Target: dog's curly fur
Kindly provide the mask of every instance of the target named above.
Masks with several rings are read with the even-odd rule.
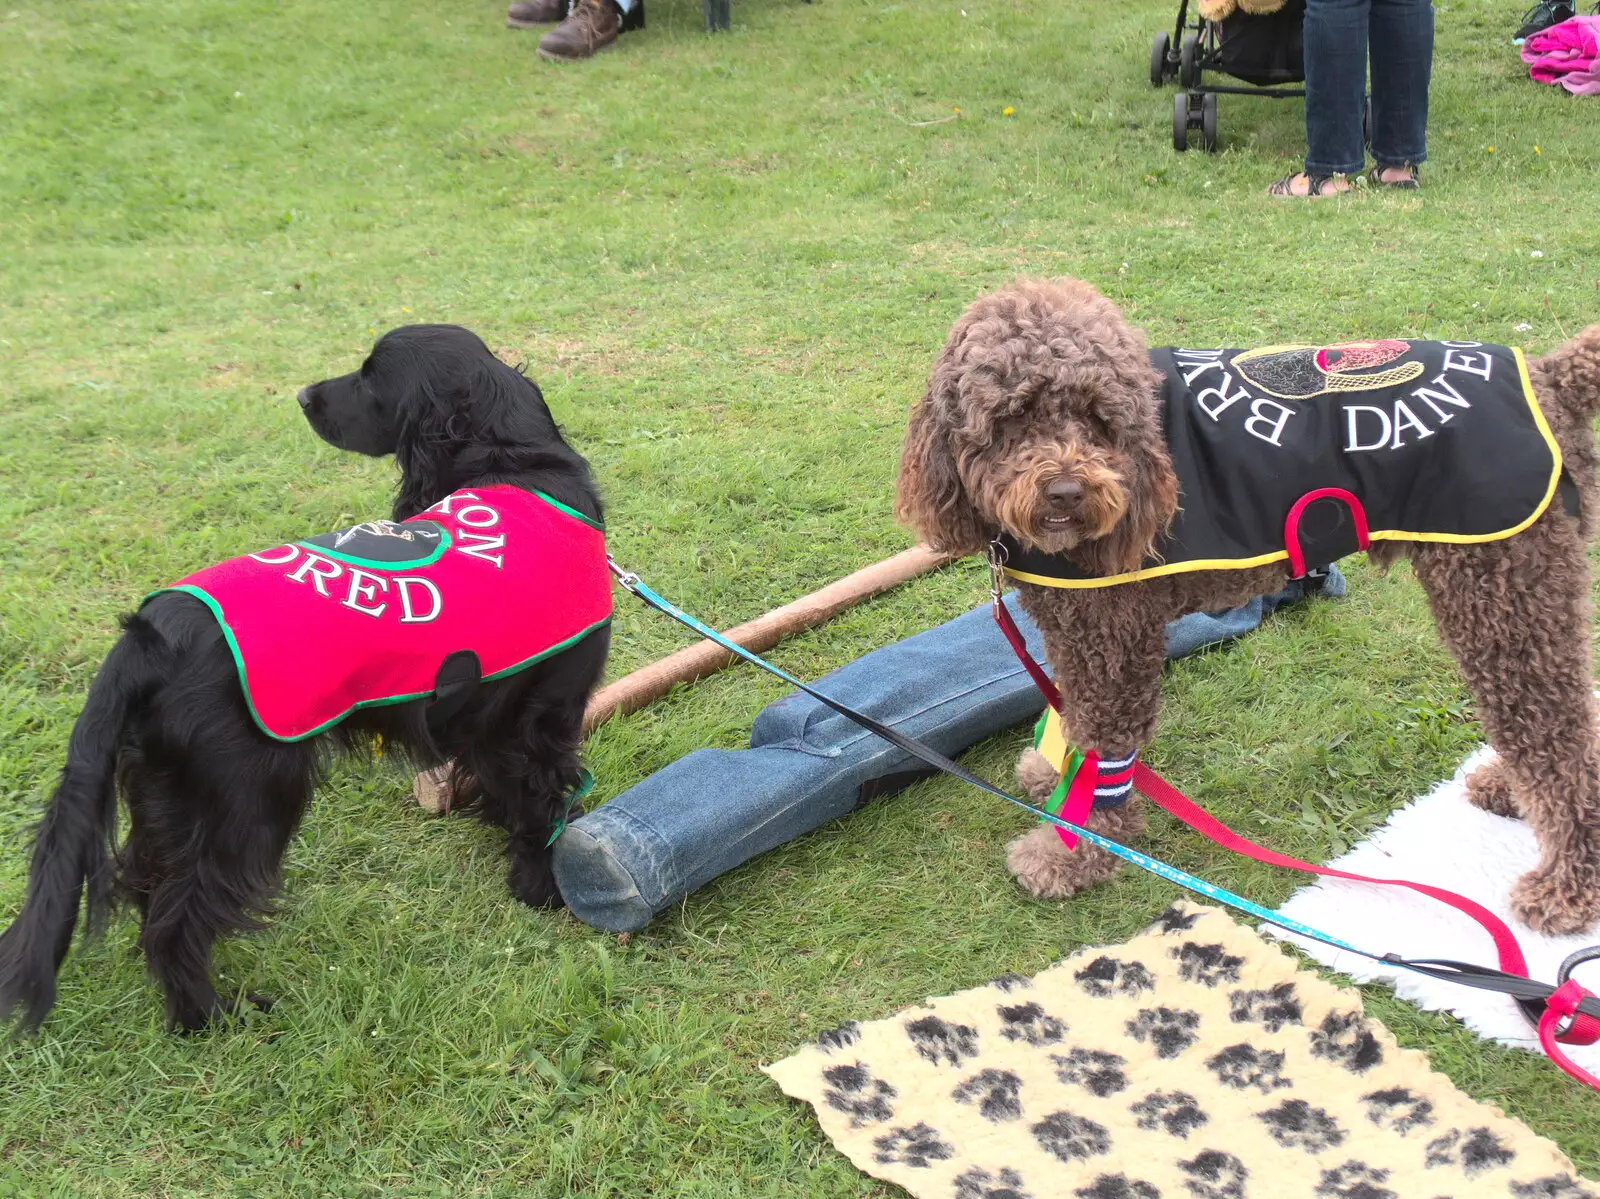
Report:
[[[115,896],[128,898],[143,917],[140,944],[151,972],[164,990],[168,1026],[191,1031],[231,1011],[238,1000],[220,997],[211,975],[212,947],[221,936],[259,926],[278,884],[281,859],[330,754],[369,747],[375,735],[420,766],[456,761],[455,792],[486,821],[507,830],[508,887],[524,903],[559,905],[546,841],[579,770],[577,754],[584,703],[603,669],[609,641],[605,627],[527,670],[478,686],[458,710],[431,718],[423,700],[356,711],[322,736],[299,742],[274,741],[256,727],[246,706],[233,658],[209,609],[189,595],[167,591],[124,621],[124,632],[99,670],[69,741],[66,764],[36,838],[24,909],[0,938],[0,1016],[36,1026],[55,1002],[55,976],[71,941],[85,891],[91,932],[104,922]],[[585,460],[564,442],[534,382],[495,358],[475,335],[457,326],[407,326],[384,334],[358,372],[310,385],[298,394],[305,416],[320,436],[341,449],[396,457],[402,475],[392,517],[405,520],[463,487],[505,484],[544,492],[599,522],[601,503]],[[127,801],[132,825],[121,848],[114,846],[118,790]]]
[[[961,555],[982,550],[998,532],[1105,574],[1137,568],[1178,508],[1176,481],[1160,432],[1159,377],[1149,362],[1144,340],[1109,301],[1081,281],[1020,281],[979,299],[957,320],[910,420],[898,480],[897,513],[935,546]],[[1381,567],[1407,557],[1428,597],[1442,639],[1462,668],[1497,759],[1474,775],[1469,790],[1477,804],[1527,819],[1539,837],[1541,861],[1513,890],[1513,909],[1532,927],[1551,934],[1585,930],[1600,916],[1600,747],[1591,679],[1589,577],[1585,550],[1600,511],[1593,422],[1600,405],[1600,324],[1529,364],[1531,380],[1580,499],[1576,518],[1554,503],[1531,527],[1510,539],[1471,545],[1388,541],[1374,544],[1369,557]],[[1181,572],[1108,588],[1062,589],[1019,583],[1020,599],[1041,630],[1074,741],[1113,759],[1138,751],[1154,736],[1167,622],[1188,612],[1227,608],[1282,587],[1290,573],[1282,563],[1243,570]],[[1100,852],[1068,851],[1047,827],[1014,841],[1008,859],[1021,884],[1038,895],[1062,896],[1111,874],[1116,862]],[[1030,749],[1018,765],[1019,782],[1038,800],[1056,780],[1047,763]],[[1137,831],[1136,799],[1127,811],[1096,811],[1089,824],[1112,835]],[[1078,485],[1059,502],[1050,489],[1063,480]]]

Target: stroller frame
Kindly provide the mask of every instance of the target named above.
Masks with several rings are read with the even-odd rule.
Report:
[[[1222,54],[1228,40],[1222,36],[1220,22],[1209,21],[1197,14],[1190,20],[1188,0],[1180,0],[1173,34],[1157,33],[1152,46],[1149,77],[1153,87],[1162,87],[1168,79],[1177,78],[1181,90],[1174,96],[1172,136],[1174,149],[1181,152],[1190,148],[1192,131],[1199,131],[1198,146],[1208,152],[1217,151],[1217,95],[1226,94],[1282,99],[1305,97],[1305,86],[1279,85],[1241,85],[1206,83],[1204,77],[1206,70],[1226,74]],[[1363,139],[1370,143],[1371,111],[1369,96],[1363,104]]]

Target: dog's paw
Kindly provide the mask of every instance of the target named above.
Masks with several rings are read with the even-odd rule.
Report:
[[[517,855],[510,860],[507,876],[507,885],[513,896],[528,906],[541,909],[557,909],[566,906],[555,881],[551,865],[551,855],[546,851],[537,854]]]
[[[1501,758],[1495,756],[1477,767],[1466,779],[1466,796],[1472,804],[1491,813],[1515,819],[1521,817],[1521,810],[1516,801],[1509,771]]]
[[[1112,876],[1120,867],[1120,860],[1105,851],[1082,840],[1070,851],[1062,841],[1052,825],[1041,825],[1011,842],[1007,848],[1007,865],[1021,887],[1038,898],[1061,899]]]
[[[1579,872],[1561,868],[1552,870],[1541,867],[1522,876],[1511,888],[1511,905],[1513,913],[1534,931],[1550,936],[1580,933],[1592,927],[1600,917],[1600,876],[1592,871]]]
[[[271,1011],[275,1003],[274,997],[241,989],[226,997],[214,994],[208,999],[195,999],[187,1003],[179,1002],[170,1006],[168,1016],[168,1030],[186,1036],[213,1030],[244,1026],[252,1008],[264,1013]]]
[[[1015,773],[1020,788],[1037,804],[1042,806],[1049,799],[1060,779],[1060,773],[1043,754],[1031,747],[1024,750],[1018,760]]]

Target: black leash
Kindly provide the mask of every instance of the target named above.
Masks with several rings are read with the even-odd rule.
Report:
[[[644,603],[740,658],[776,676],[919,761],[1085,839],[1120,858],[1183,887],[1297,935],[1383,963],[1467,987],[1510,995],[1536,1024],[1552,996],[1568,981],[1573,967],[1600,956],[1600,945],[1577,951],[1562,964],[1558,985],[1553,985],[1482,966],[1445,959],[1408,960],[1394,953],[1376,954],[1288,918],[1182,870],[1045,811],[1004,792],[936,750],[828,696],[735,643],[659,595],[634,574],[608,558],[609,567],[620,584]],[[1600,996],[1585,994],[1573,1011],[1600,1020]]]

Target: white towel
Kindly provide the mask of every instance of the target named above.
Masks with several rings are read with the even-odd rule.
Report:
[[[1548,937],[1534,932],[1511,915],[1508,895],[1515,880],[1538,863],[1535,833],[1524,823],[1482,811],[1467,800],[1464,781],[1469,772],[1492,755],[1486,747],[1469,756],[1454,778],[1393,813],[1380,830],[1329,865],[1346,871],[1433,884],[1472,898],[1502,917],[1519,939],[1533,978],[1553,982],[1560,962],[1573,951],[1600,942],[1600,929],[1572,936]],[[1279,910],[1284,915],[1375,953],[1393,952],[1408,958],[1450,958],[1493,967],[1499,964],[1489,935],[1471,917],[1408,889],[1323,879],[1296,892]],[[1269,928],[1319,961],[1362,982],[1379,981],[1390,984],[1398,995],[1424,1009],[1451,1012],[1478,1035],[1539,1054],[1536,1032],[1510,998],[1398,969]],[[1571,1060],[1593,1072],[1600,1072],[1600,1045],[1566,1047]],[[1589,989],[1600,993],[1599,961],[1580,966],[1573,977]]]

